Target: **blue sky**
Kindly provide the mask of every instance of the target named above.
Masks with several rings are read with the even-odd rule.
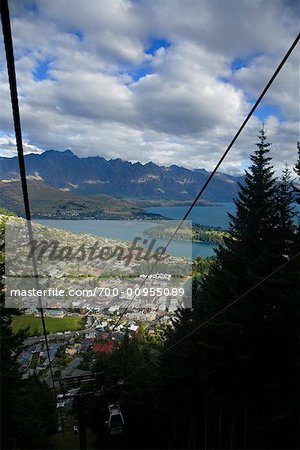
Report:
[[[49,71],[50,65],[53,60],[53,58],[46,58],[45,60],[41,61],[37,61],[36,66],[36,67],[33,72],[34,78],[37,81],[41,81],[46,79],[50,79]]]
[[[275,105],[266,104],[265,102],[262,102],[255,112],[255,116],[261,121],[265,121],[268,117],[273,116],[277,118],[280,122],[284,122],[284,117],[279,107]]]
[[[132,64],[126,65],[124,67],[120,73],[127,74],[132,78],[133,82],[135,82],[149,74],[153,74],[154,70],[151,64],[151,60],[145,60],[142,64],[136,65]],[[156,52],[160,49],[166,49],[170,47],[171,43],[167,40],[163,38],[156,38],[150,37],[147,44],[146,48],[144,50],[145,55],[149,55],[154,56]]]
[[[232,61],[230,67],[233,73],[243,68],[246,68],[250,66],[254,62],[256,58],[262,56],[262,52],[255,51],[248,55],[241,57],[235,57]]]
[[[156,38],[150,37],[149,41],[148,46],[145,50],[146,55],[147,54],[154,55],[157,50],[161,48],[163,48],[165,49],[171,46],[171,44],[167,39],[161,38]]]
[[[291,3],[284,0],[245,0],[241,2],[237,0],[192,0],[165,2],[118,0],[100,1],[74,2],[71,9],[69,0],[26,0],[22,2],[10,2],[22,123],[25,151],[40,152],[50,148],[61,150],[69,148],[78,156],[99,155],[109,158],[119,158],[146,163],[151,160],[159,164],[211,169],[249,111],[298,32],[299,18]],[[295,144],[299,137],[299,54],[294,52],[223,165],[224,170],[235,174],[244,169],[260,126],[263,121],[274,147],[274,160],[279,169],[287,161],[292,165],[296,158]],[[0,155],[13,156],[15,149],[6,67],[2,65],[0,71],[0,99],[2,107],[0,113]],[[3,44],[0,57],[4,58]]]

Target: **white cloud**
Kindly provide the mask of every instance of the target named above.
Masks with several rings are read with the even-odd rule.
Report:
[[[3,136],[1,137],[0,138],[0,148],[5,148],[5,150],[3,151],[1,156],[10,157],[16,156],[16,139],[9,136]],[[33,145],[30,145],[25,142],[24,144],[23,142],[23,149],[25,154],[34,153],[40,153],[43,151],[37,147]]]
[[[40,151],[52,148],[60,150],[71,148],[78,156],[96,155],[145,162],[150,160],[164,165],[177,164],[192,168],[203,167],[212,169],[251,107],[248,99],[258,95],[296,35],[299,18],[294,0],[163,0],[131,0],[72,1],[72,8],[69,0],[42,1],[25,0],[21,2],[10,2],[23,133],[26,151]],[[275,165],[280,169],[286,160],[292,165],[296,158],[296,142],[299,136],[299,50],[296,49],[266,97],[265,106],[271,108],[265,119],[266,127],[273,145]],[[222,169],[235,172],[244,168],[253,149],[261,119],[253,117],[223,164]],[[13,155],[13,126],[5,63],[0,64],[0,91],[1,111],[0,155]],[[168,41],[171,46],[158,48],[153,54],[145,53],[153,41],[158,43],[162,40]],[[237,58],[243,59],[246,65],[232,73],[231,64]],[[44,76],[37,79],[37,68],[44,71]],[[4,51],[1,45],[0,61],[4,61]]]

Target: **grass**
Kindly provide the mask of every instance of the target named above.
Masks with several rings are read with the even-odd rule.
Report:
[[[82,318],[75,316],[65,316],[67,317],[59,318],[45,317],[46,328],[49,333],[57,332],[70,331],[74,331],[79,330],[83,328]],[[20,316],[14,316],[12,322],[12,329],[13,333],[17,333],[20,329],[26,329],[29,325],[29,334],[33,336],[34,335],[43,335],[42,325],[40,317],[36,317],[27,315],[22,315]]]

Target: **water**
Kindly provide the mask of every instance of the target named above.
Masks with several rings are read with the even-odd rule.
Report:
[[[144,234],[145,230],[156,225],[158,221],[136,221],[72,220],[59,220],[43,219],[36,221],[44,225],[75,232],[79,232],[116,239],[132,241],[137,236],[148,238]],[[228,228],[228,221],[227,212],[235,213],[235,208],[234,203],[229,202],[227,203],[218,203],[212,206],[196,206],[192,211],[188,220],[204,225],[209,226],[220,227],[224,229]],[[184,256],[196,258],[198,256],[209,257],[214,255],[215,244],[195,242],[192,244],[186,241],[174,240],[168,248],[168,252],[174,256]],[[189,206],[170,206],[168,207],[152,207],[147,209],[147,212],[158,214],[171,219],[182,219]],[[156,238],[156,246],[165,246],[169,240]]]
[[[34,221],[45,226],[61,229],[78,233],[82,233],[111,238],[113,239],[130,241],[130,246],[134,239],[139,238],[137,242],[138,245],[142,245],[147,249],[151,243],[152,237],[148,236],[144,233],[146,230],[162,223],[161,221],[151,221],[135,220],[131,221],[101,220],[63,220],[41,219]],[[189,257],[193,256],[192,241],[175,240],[170,243],[167,252],[174,256],[184,256]],[[168,244],[168,239],[155,238],[155,245],[152,250],[154,252],[159,246],[164,247]],[[212,244],[205,244],[203,251],[203,256],[210,256],[212,252]]]
[[[84,233],[116,239],[132,241],[137,236],[151,240],[152,239],[144,235],[144,230],[154,226],[159,222],[153,221],[110,221],[88,220],[45,220],[36,221],[44,225],[71,231]],[[200,224],[208,226],[220,227],[224,229],[228,229],[228,212],[235,214],[235,206],[233,202],[225,202],[221,203],[217,203],[212,206],[195,206],[188,219]],[[194,242],[191,250],[190,243],[183,241],[173,241],[167,251],[174,256],[192,256],[194,258],[198,256],[207,257],[214,255],[215,244]],[[170,206],[168,207],[152,207],[147,209],[147,212],[158,214],[171,219],[182,219],[189,206]],[[169,242],[165,239],[156,239],[156,246],[164,246]],[[296,211],[300,212],[300,205],[295,205]]]
[[[79,232],[116,239],[125,240],[132,240],[138,236],[148,238],[144,234],[145,230],[156,225],[157,221],[124,221],[72,220],[60,220],[43,219],[36,221],[44,225],[75,232]],[[228,227],[228,223],[227,212],[234,212],[235,208],[233,203],[219,203],[212,206],[196,206],[188,219],[201,224],[209,226],[218,226],[225,229]],[[215,244],[195,242],[191,245],[189,242],[173,240],[168,248],[168,252],[174,256],[186,256],[195,258],[198,256],[209,257],[214,255]],[[172,206],[168,207],[156,207],[148,208],[147,212],[155,213],[171,219],[181,219],[184,215],[188,208],[187,206]],[[156,238],[156,246],[165,246],[169,240]]]
[[[207,226],[220,227],[223,229],[228,229],[229,222],[228,213],[235,214],[236,210],[235,204],[232,202],[215,203],[213,206],[195,206],[188,217],[188,220],[191,220],[196,223]],[[170,206],[166,207],[151,207],[147,209],[147,212],[164,215],[162,216],[172,219],[181,219],[188,210],[189,206]],[[295,217],[295,224],[298,224],[300,212],[300,205],[293,203],[294,211],[298,214]]]
[[[223,202],[221,203],[216,203],[212,206],[195,206],[188,217],[188,219],[196,223],[207,226],[220,227],[223,229],[228,229],[229,221],[228,213],[235,214],[236,210],[235,204],[232,202]],[[169,206],[167,207],[151,207],[147,209],[147,212],[158,214],[171,219],[182,219],[190,206]],[[208,257],[214,255],[215,244],[209,244],[193,242],[193,259],[197,256]],[[295,217],[295,224],[299,224],[300,206],[294,202],[294,209],[297,214]]]
[[[224,202],[222,203],[216,203],[211,206],[195,206],[189,215],[188,220],[191,220],[196,223],[207,226],[220,227],[223,229],[228,229],[229,221],[228,216],[228,212],[234,214],[236,210],[235,206],[233,202]],[[147,212],[158,214],[171,219],[182,219],[190,206],[169,206],[167,207],[151,207],[147,209]],[[215,255],[214,249],[216,248],[216,244],[195,242],[193,243],[192,254],[195,259],[197,256],[208,257]]]
[[[222,203],[216,203],[211,206],[195,206],[189,215],[188,219],[196,223],[207,226],[220,227],[224,229],[228,228],[228,213],[235,213],[236,209],[233,202],[224,202]],[[188,210],[189,206],[170,206],[166,207],[150,207],[145,211],[156,214],[160,214],[165,217],[172,219],[181,219]]]

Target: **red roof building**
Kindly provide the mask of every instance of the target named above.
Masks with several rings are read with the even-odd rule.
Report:
[[[106,342],[94,343],[93,346],[93,352],[96,353],[111,353],[113,350],[115,343],[115,341],[111,339],[112,340],[110,340]]]

